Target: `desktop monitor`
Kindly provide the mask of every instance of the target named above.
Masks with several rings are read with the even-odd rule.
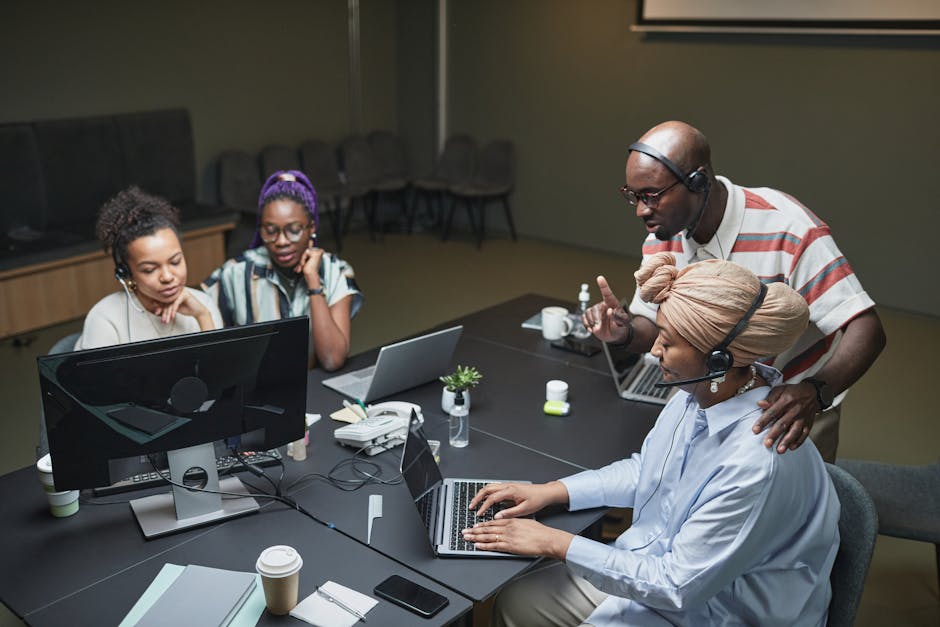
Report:
[[[309,319],[302,317],[42,357],[37,358],[44,413],[57,490],[101,487],[126,476],[127,461],[167,451],[172,480],[190,485],[196,469],[204,471],[201,487],[214,492],[247,493],[238,478],[218,480],[213,442],[241,436],[267,450],[304,437],[306,398]],[[240,515],[238,499],[222,499],[208,492],[195,492],[174,485],[172,495],[157,495],[159,502],[131,503],[148,538],[180,530],[184,519],[195,519],[192,525],[205,524],[215,508],[234,510],[228,515]],[[142,511],[150,518],[160,519],[152,529],[141,518]],[[240,506],[258,508],[252,498]]]

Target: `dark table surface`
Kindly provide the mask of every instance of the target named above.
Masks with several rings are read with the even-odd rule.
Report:
[[[472,603],[459,594],[387,558],[337,531],[316,523],[297,512],[278,505],[264,508],[260,513],[207,528],[197,537],[179,544],[127,569],[119,570],[79,591],[29,614],[26,619],[33,625],[116,625],[122,620],[165,563],[184,565],[191,563],[236,571],[253,572],[255,561],[263,549],[274,544],[284,544],[294,547],[304,558],[299,584],[299,600],[304,599],[319,586],[330,580],[372,596],[373,587],[392,574],[399,574],[447,597],[450,603],[432,620],[420,619],[402,608],[381,599],[367,614],[368,624],[408,626],[419,624],[446,624],[470,610]],[[289,616],[275,616],[263,611],[258,625],[301,624]],[[99,552],[110,552],[110,547],[95,543]]]
[[[131,608],[164,563],[195,564],[250,571],[260,550],[272,544],[293,544],[306,560],[301,577],[301,598],[328,578],[368,594],[388,574],[399,573],[449,597],[451,603],[432,623],[441,625],[468,610],[472,600],[484,599],[533,563],[531,559],[435,558],[406,487],[402,484],[372,484],[347,493],[312,475],[324,475],[338,462],[351,456],[353,450],[335,443],[332,432],[341,425],[328,415],[342,406],[342,397],[320,383],[331,374],[316,370],[308,375],[307,410],[324,416],[312,428],[307,461],[285,459],[284,485],[289,495],[331,529],[279,504],[265,504],[261,513],[145,542],[128,507],[121,496],[84,500],[78,515],[64,519],[52,519],[32,467],[0,477],[0,492],[9,504],[0,511],[0,527],[5,533],[4,567],[0,573],[0,600],[34,624],[71,624],[90,613],[103,624],[114,624]],[[603,354],[587,357],[552,349],[539,332],[520,328],[521,322],[546,306],[567,303],[530,294],[435,327],[464,323],[464,332],[451,363],[478,366],[485,378],[471,393],[471,444],[465,449],[452,449],[447,442],[447,417],[440,407],[442,386],[437,380],[393,396],[422,405],[427,437],[441,440],[441,469],[445,477],[547,481],[626,457],[639,449],[658,412],[658,407],[624,401],[617,394]],[[557,507],[536,516],[545,524],[578,533],[600,519],[602,509],[571,513]],[[559,378],[568,382],[571,415],[562,417],[544,415],[545,382]],[[383,601],[368,616],[375,625],[416,624],[415,617]],[[384,479],[397,478],[401,451],[401,446],[371,458]],[[383,494],[383,516],[374,522],[371,546],[366,546],[368,496]],[[378,349],[351,357],[344,370],[366,367],[374,362]],[[261,624],[278,624],[283,620],[264,614]]]

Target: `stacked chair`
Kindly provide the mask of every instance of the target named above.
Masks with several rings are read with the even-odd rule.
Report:
[[[485,235],[485,210],[490,203],[498,201],[502,204],[512,240],[516,242],[517,236],[509,202],[509,196],[513,189],[515,178],[515,154],[513,142],[505,140],[495,140],[486,145],[481,153],[478,170],[469,182],[452,185],[448,189],[453,199],[443,228],[442,239],[448,239],[454,211],[459,204],[463,204],[466,209],[471,228],[475,232],[478,249]]]
[[[349,195],[339,173],[335,152],[327,143],[320,140],[308,140],[301,145],[300,152],[301,170],[308,176],[317,192],[321,215],[330,213],[333,235],[335,239],[337,252],[342,252],[342,208],[349,205]]]
[[[476,170],[478,157],[478,149],[475,140],[467,134],[454,134],[447,139],[442,153],[437,160],[431,174],[413,181],[413,203],[408,213],[409,218],[408,233],[412,231],[414,219],[419,208],[419,203],[423,200],[432,223],[440,224],[444,211],[444,204],[448,190],[452,187],[469,183]]]
[[[455,134],[449,137],[430,174],[416,180],[412,179],[407,149],[400,137],[390,131],[376,130],[366,136],[352,135],[342,141],[336,151],[324,141],[313,139],[303,142],[298,151],[282,145],[269,145],[261,151],[259,158],[242,151],[227,150],[219,158],[219,197],[223,204],[240,212],[244,217],[240,230],[254,230],[257,217],[257,199],[262,182],[275,171],[297,169],[307,174],[317,191],[321,215],[329,214],[337,250],[341,251],[343,238],[357,209],[361,209],[373,242],[384,229],[384,204],[397,203],[410,234],[422,201],[434,225],[442,224],[442,240],[448,240],[455,211],[460,205],[464,206],[478,249],[486,233],[485,210],[494,202],[502,205],[512,241],[518,240],[509,200],[515,181],[515,153],[512,141],[494,140],[479,151],[473,138],[465,134]],[[241,249],[244,232],[231,239],[229,249]]]

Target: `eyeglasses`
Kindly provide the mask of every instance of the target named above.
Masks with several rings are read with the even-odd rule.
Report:
[[[306,224],[296,223],[291,223],[281,227],[270,224],[263,224],[259,230],[262,241],[269,244],[277,241],[282,233],[290,243],[296,243],[302,239],[306,230],[311,226],[310,222]]]
[[[618,190],[630,205],[635,206],[641,201],[649,208],[654,209],[658,207],[661,197],[667,192],[682,181],[678,179],[670,185],[656,192],[642,192],[638,193],[630,189],[625,185]]]

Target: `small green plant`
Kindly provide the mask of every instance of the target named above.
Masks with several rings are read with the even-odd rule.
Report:
[[[482,374],[474,367],[470,366],[465,367],[458,365],[456,371],[448,375],[440,377],[440,381],[444,383],[447,389],[453,392],[460,390],[467,390],[477,385],[482,378]]]

